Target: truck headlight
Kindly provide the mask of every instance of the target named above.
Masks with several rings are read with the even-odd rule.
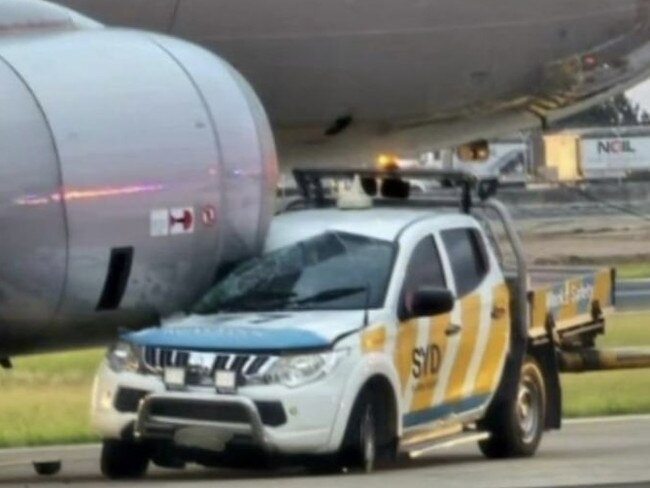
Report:
[[[333,371],[338,364],[350,352],[346,349],[316,354],[305,354],[280,357],[265,374],[265,383],[279,383],[291,388],[298,387],[321,379]]]
[[[140,355],[137,347],[130,343],[125,341],[120,341],[110,348],[107,354],[107,358],[108,364],[111,370],[117,373],[126,372],[138,372],[140,368]]]

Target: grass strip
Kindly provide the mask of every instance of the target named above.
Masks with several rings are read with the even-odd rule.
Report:
[[[0,447],[10,447],[66,443],[92,442],[99,440],[89,425],[90,397],[94,373],[103,355],[103,350],[85,351],[20,358],[15,359],[15,368],[10,371],[0,371]],[[564,390],[564,416],[573,417],[650,413],[650,370],[635,370],[595,373],[564,375],[562,379]],[[650,345],[650,313],[616,315],[609,321],[607,335],[599,339],[598,347],[639,346]]]
[[[615,266],[617,270],[617,277],[624,280],[641,279],[650,279],[650,262],[642,262],[638,263],[631,263],[619,264]]]

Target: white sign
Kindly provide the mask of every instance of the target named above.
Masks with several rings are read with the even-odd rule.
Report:
[[[179,207],[181,208],[163,209],[155,209],[150,212],[150,235],[153,237],[159,237],[163,236],[191,234],[195,232],[195,213],[193,207]]]
[[[585,173],[592,171],[619,171],[642,170],[650,170],[650,137],[613,137],[611,138],[585,138],[581,140],[581,154],[582,168]]]
[[[150,216],[150,235],[153,237],[158,237],[165,236],[169,235],[169,230],[170,224],[169,213],[168,209],[157,209],[151,211]]]

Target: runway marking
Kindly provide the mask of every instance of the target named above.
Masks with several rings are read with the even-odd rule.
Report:
[[[627,415],[604,417],[592,417],[568,419],[563,420],[563,423],[567,425],[595,424],[602,423],[630,422],[635,421],[650,421],[650,414],[642,414],[638,415]]]

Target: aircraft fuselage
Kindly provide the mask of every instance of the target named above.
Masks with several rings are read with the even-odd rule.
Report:
[[[360,123],[390,124],[425,120],[447,114],[452,115],[536,96],[543,92],[547,66],[576,54],[584,53],[627,34],[645,22],[648,2],[644,0],[267,0],[60,0],[65,4],[106,23],[160,30],[203,44],[228,60],[251,81],[277,127],[330,127],[337,119],[349,117]]]

